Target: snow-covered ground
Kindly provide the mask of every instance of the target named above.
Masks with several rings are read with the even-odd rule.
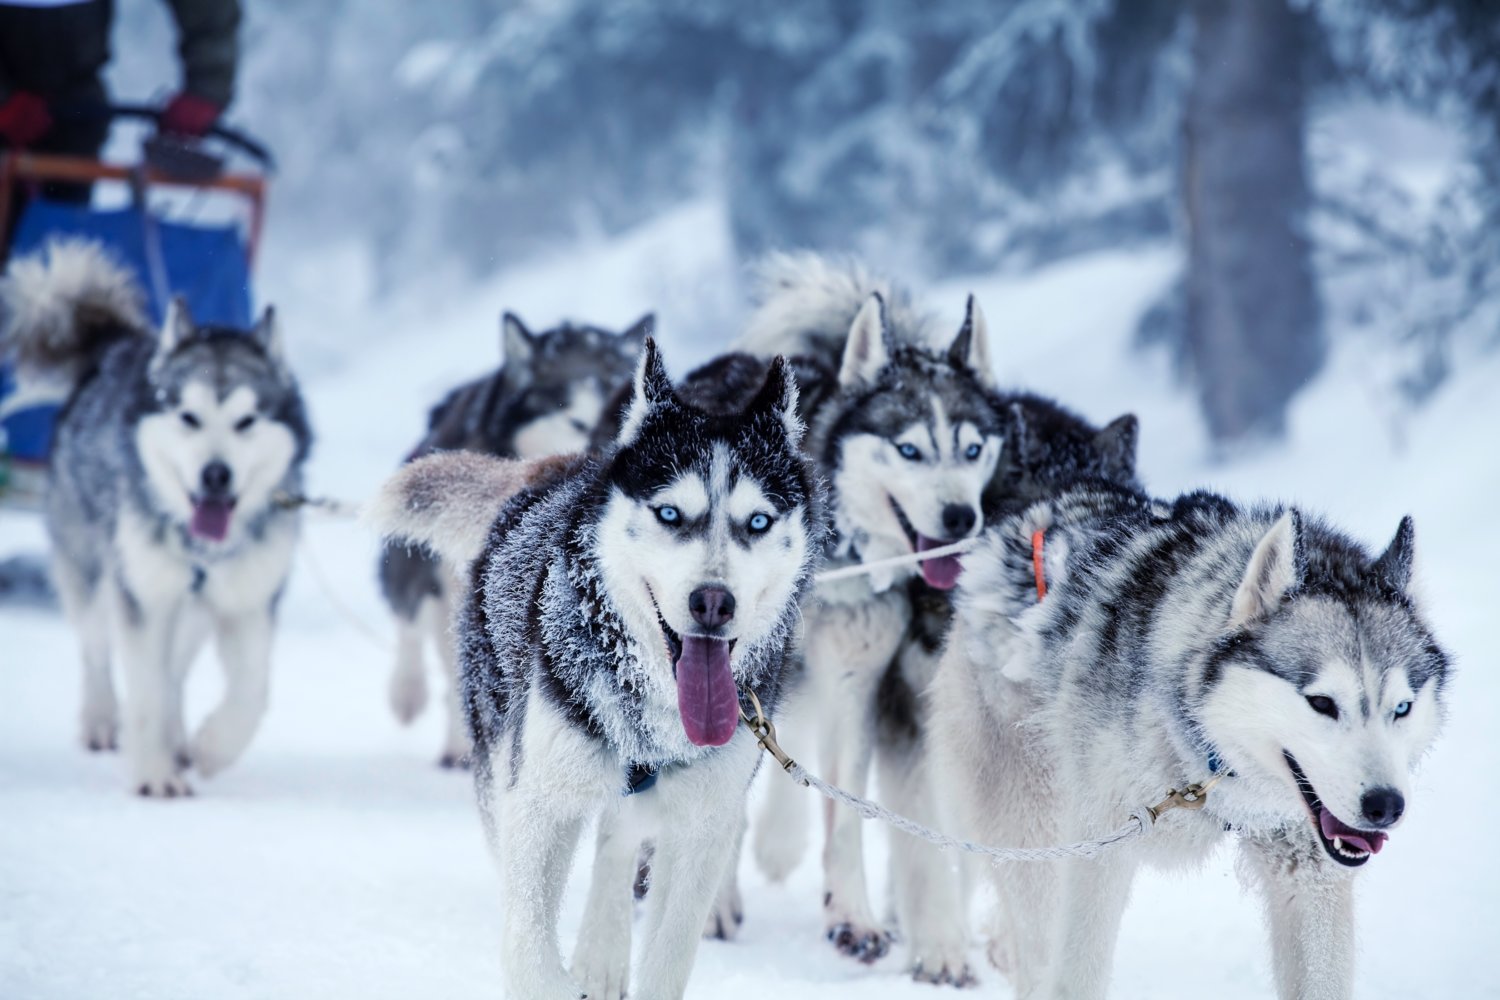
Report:
[[[375,542],[358,526],[311,518],[279,632],[272,712],[244,761],[185,801],[144,801],[127,794],[119,760],[83,753],[74,740],[80,670],[68,627],[51,613],[0,609],[0,996],[22,998],[497,997],[500,899],[465,776],[438,770],[439,721],[432,709],[409,731],[397,727],[385,706],[388,628],[374,587]],[[1500,540],[1489,510],[1500,489],[1500,357],[1473,364],[1431,406],[1397,428],[1357,351],[1342,352],[1295,408],[1291,445],[1211,466],[1192,403],[1171,381],[1164,359],[1128,350],[1135,317],[1177,267],[1167,249],[1080,258],[1029,276],[978,282],[1001,380],[1055,394],[1097,420],[1131,409],[1142,417],[1142,473],[1158,494],[1207,484],[1240,497],[1282,497],[1325,512],[1371,545],[1384,545],[1404,512],[1416,515],[1421,584],[1431,616],[1457,662],[1448,729],[1423,771],[1408,820],[1360,877],[1358,995],[1367,998],[1500,996],[1492,953],[1500,918],[1500,871],[1487,839],[1500,825],[1500,807],[1484,776],[1500,772],[1500,682],[1490,641]],[[312,491],[356,500],[369,492],[417,436],[425,407],[444,387],[498,360],[498,311],[511,307],[539,327],[565,315],[619,326],[656,307],[671,367],[681,373],[730,339],[733,292],[723,222],[711,206],[694,206],[614,243],[583,249],[433,305],[432,297],[368,306],[354,256],[262,275],[261,289],[280,304],[320,435],[311,472]],[[1252,998],[1271,993],[1268,957],[1255,904],[1239,892],[1227,849],[1202,871],[1140,878],[1119,946],[1114,996]],[[737,942],[703,944],[689,997],[915,998],[935,995],[902,975],[899,954],[869,969],[840,958],[821,938],[817,852],[812,850],[786,885],[770,885],[745,862],[746,923]],[[36,518],[0,513],[0,556],[43,545]],[[190,715],[201,716],[218,692],[216,665],[206,656],[190,682]],[[579,923],[586,859],[576,869],[562,918],[565,953]],[[924,299],[957,323],[967,282],[925,290]],[[1011,995],[975,948],[984,996]],[[811,735],[783,734],[793,751]],[[877,862],[885,834],[871,830]]]

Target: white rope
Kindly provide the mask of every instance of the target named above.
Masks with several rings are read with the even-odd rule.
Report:
[[[931,829],[908,818],[828,783],[809,772],[793,760],[786,770],[793,780],[812,788],[831,800],[853,808],[865,819],[878,819],[907,834],[945,849],[951,848],[986,857],[994,864],[1061,860],[1069,858],[1090,859],[1143,836],[1151,830],[1154,823],[1151,809],[1143,806],[1133,811],[1128,822],[1116,830],[1097,839],[1064,845],[1036,848],[994,847],[956,838]]]
[[[814,582],[819,585],[873,573],[882,570],[916,564],[932,559],[969,552],[979,544],[979,539],[971,538],[918,553],[912,553],[820,572],[814,575]]]

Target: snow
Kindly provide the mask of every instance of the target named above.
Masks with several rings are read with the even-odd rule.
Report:
[[[501,899],[465,777],[436,768],[442,721],[433,707],[411,730],[398,727],[384,704],[391,654],[361,629],[390,633],[374,583],[375,542],[361,526],[311,517],[278,634],[272,711],[244,760],[185,802],[142,801],[128,794],[118,758],[84,754],[73,740],[79,686],[76,650],[67,626],[54,614],[0,608],[0,994],[10,997],[496,997]],[[1098,421],[1132,409],[1142,417],[1142,474],[1158,494],[1207,484],[1242,498],[1283,497],[1323,511],[1371,545],[1384,545],[1404,512],[1416,515],[1422,593],[1457,666],[1448,729],[1423,771],[1407,821],[1360,877],[1357,994],[1369,998],[1500,996],[1500,979],[1488,957],[1500,918],[1500,877],[1487,836],[1500,826],[1500,811],[1482,776],[1500,771],[1500,746],[1491,729],[1500,694],[1488,638],[1500,537],[1487,520],[1500,478],[1492,440],[1500,429],[1500,359],[1492,356],[1459,373],[1429,407],[1397,422],[1366,374],[1368,360],[1343,351],[1295,406],[1290,445],[1210,465],[1196,412],[1161,356],[1131,352],[1133,321],[1180,266],[1167,248],[1078,257],[1030,275],[973,281],[989,319],[1000,380],[1053,393]],[[655,307],[671,369],[680,374],[732,338],[737,296],[721,211],[698,203],[613,242],[588,245],[472,288],[442,287],[422,299],[370,302],[371,273],[355,251],[310,262],[273,243],[260,286],[279,306],[320,434],[310,474],[313,491],[355,500],[369,493],[417,436],[424,409],[443,388],[498,360],[498,311],[510,307],[538,327],[566,315],[620,327]],[[1268,953],[1254,900],[1240,893],[1227,849],[1202,870],[1139,878],[1118,949],[1114,996],[1251,998],[1271,993]],[[937,995],[902,975],[899,954],[867,969],[840,957],[821,939],[820,877],[814,848],[785,885],[770,885],[744,860],[746,923],[737,942],[705,942],[687,996],[888,999]],[[0,512],[0,556],[42,547],[35,516]],[[201,717],[218,693],[217,669],[206,656],[189,683],[189,718]],[[566,898],[561,931],[566,955],[579,922],[588,860],[583,854]],[[956,330],[968,281],[924,290]],[[985,997],[1011,995],[975,947]],[[880,888],[884,833],[872,829],[871,869]],[[793,752],[813,739],[807,732],[782,734]]]

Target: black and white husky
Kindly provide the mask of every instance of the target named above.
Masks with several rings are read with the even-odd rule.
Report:
[[[473,587],[458,622],[464,702],[471,728],[480,805],[506,884],[502,957],[509,997],[618,999],[628,990],[633,885],[642,840],[655,842],[643,948],[632,996],[681,997],[714,896],[733,855],[759,747],[739,723],[742,690],[752,691],[774,713],[802,596],[823,543],[822,500],[817,481],[801,456],[796,387],[780,360],[771,364],[762,388],[743,409],[711,412],[680,400],[648,339],[617,441],[604,456],[509,462],[462,452],[428,456],[409,465],[383,489],[372,514],[389,534],[425,543],[456,565],[473,564]],[[570,973],[557,946],[558,904],[581,829],[598,819],[597,857],[588,906]]]
[[[57,589],[82,641],[84,666],[82,740],[91,750],[114,749],[122,720],[109,669],[112,650],[125,668],[124,743],[131,789],[148,796],[188,795],[187,768],[209,777],[236,760],[253,737],[267,704],[273,620],[298,535],[298,517],[275,502],[278,491],[296,493],[311,438],[298,388],[286,364],[271,311],[250,331],[195,326],[182,302],[174,302],[159,334],[145,325],[138,286],[96,244],[55,242],[39,257],[15,261],[3,285],[4,347],[16,357],[22,375],[66,381],[72,392],[57,423],[45,509]],[[210,632],[215,636],[226,675],[225,698],[189,740],[181,713],[184,675]]]
[[[804,254],[772,257],[762,268],[762,300],[740,345],[746,352],[822,358],[837,379],[809,417],[808,453],[829,483],[835,533],[829,566],[920,552],[973,536],[982,526],[982,499],[1000,460],[1004,436],[1003,414],[995,405],[984,315],[972,297],[957,335],[946,335],[911,308],[903,292],[859,267]],[[817,708],[816,720],[783,728],[783,742],[796,754],[811,756],[807,743],[813,730],[823,777],[863,795],[879,740],[882,694],[912,620],[910,581],[941,590],[952,588],[962,567],[957,557],[951,556],[820,587],[805,607],[806,684],[797,702]],[[825,933],[841,952],[871,962],[888,952],[890,937],[871,907],[864,869],[861,817],[849,809],[825,813]],[[796,863],[804,846],[794,832],[805,827],[805,792],[778,781],[754,841],[758,862],[771,878],[782,878]],[[897,844],[892,860],[897,885],[922,878],[908,844]],[[913,966],[934,967],[920,929],[928,923],[903,913],[903,923],[916,925],[910,937]],[[920,814],[926,805],[901,796],[909,781],[883,788],[895,809]],[[903,681],[920,691],[925,677]]]
[[[1243,508],[1206,493],[1163,504],[1103,483],[1076,487],[999,523],[967,559],[949,644],[930,694],[936,725],[929,736],[934,768],[964,833],[989,843],[1040,846],[1084,840],[1118,828],[1134,808],[1160,800],[1166,790],[1224,775],[1201,811],[1166,813],[1147,838],[1093,861],[1023,864],[993,871],[1001,904],[990,955],[1010,975],[1020,998],[1099,998],[1106,993],[1117,932],[1137,864],[1179,865],[1201,858],[1226,834],[1239,841],[1244,876],[1265,894],[1279,996],[1304,1000],[1347,998],[1352,989],[1353,937],[1351,872],[1380,850],[1405,811],[1413,767],[1435,737],[1442,717],[1447,661],[1410,595],[1413,523],[1404,519],[1387,549],[1375,559],[1343,534],[1293,508]]]
[[[655,319],[648,314],[619,335],[593,326],[566,323],[540,334],[532,333],[516,315],[507,312],[502,319],[503,365],[493,373],[455,388],[430,412],[427,433],[407,457],[412,458],[440,450],[466,449],[504,457],[527,459],[579,451],[587,444],[607,400],[628,384],[639,350]],[[429,698],[422,651],[430,644],[448,676],[447,725],[440,763],[447,768],[465,763],[469,749],[467,726],[458,702],[455,649],[448,630],[454,612],[448,594],[454,588],[439,560],[421,546],[388,543],[382,550],[378,571],[383,595],[397,623],[397,658],[389,685],[389,702],[398,720],[408,724],[420,714]]]

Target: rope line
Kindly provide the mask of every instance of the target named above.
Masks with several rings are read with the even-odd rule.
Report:
[[[942,849],[952,848],[988,858],[993,864],[1063,860],[1070,858],[1091,859],[1145,835],[1154,825],[1151,808],[1143,806],[1131,812],[1128,822],[1112,832],[1096,839],[1063,845],[1036,848],[996,847],[954,837],[929,828],[909,818],[824,781],[793,761],[786,771],[797,782],[811,788],[833,801],[850,807],[866,819],[877,819],[911,836],[928,842]]]
[[[815,574],[814,581],[819,585],[873,573],[881,570],[917,564],[932,559],[969,552],[979,544],[979,539],[971,538],[932,549],[824,571]]]

